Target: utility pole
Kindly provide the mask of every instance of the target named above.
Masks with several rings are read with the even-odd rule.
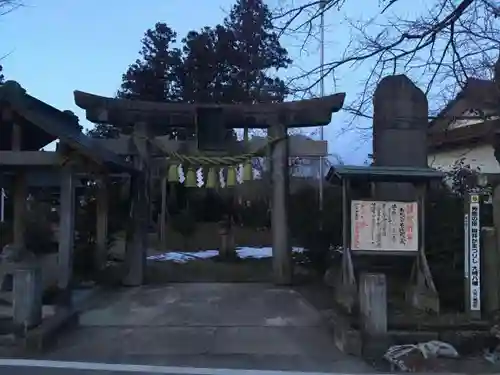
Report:
[[[324,46],[325,42],[324,23],[324,16],[325,8],[327,0],[322,0],[320,3],[320,61],[320,97],[323,97],[325,95],[324,80]],[[319,209],[321,213],[323,211],[324,201],[324,161],[323,157],[320,157],[319,172]],[[324,138],[324,127],[320,126],[320,138],[323,142]]]

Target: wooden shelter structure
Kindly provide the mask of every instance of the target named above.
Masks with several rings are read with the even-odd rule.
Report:
[[[335,166],[330,169],[326,178],[330,183],[342,185],[342,212],[343,238],[341,270],[336,291],[338,300],[351,312],[357,303],[357,284],[363,273],[376,271],[380,263],[389,264],[391,269],[402,264],[396,260],[402,257],[412,260],[412,267],[406,297],[411,305],[417,308],[439,312],[439,297],[431,275],[425,252],[425,197],[428,184],[432,181],[441,181],[444,177],[444,173],[431,168],[384,166]],[[397,199],[388,200],[377,197],[377,185],[381,183],[410,183],[416,188],[415,199],[401,201]],[[364,185],[370,187],[368,195],[353,197],[353,187]],[[363,304],[364,298],[360,295],[359,303]],[[376,303],[387,303],[387,301],[377,301]],[[360,293],[364,290],[360,286]]]
[[[133,229],[134,246],[127,248],[126,260],[129,272],[125,280],[126,284],[137,285],[142,284],[145,260],[146,226],[149,214],[151,170],[164,166],[171,160],[179,157],[190,160],[223,162],[232,158],[239,160],[241,155],[255,156],[258,149],[264,149],[271,161],[272,179],[272,224],[274,276],[276,284],[289,284],[292,280],[292,267],[288,228],[288,161],[290,146],[287,136],[287,128],[300,127],[323,126],[330,124],[332,114],[342,109],[345,94],[337,94],[325,97],[284,103],[232,104],[206,104],[162,103],[110,98],[74,91],[75,103],[86,112],[87,119],[93,122],[112,124],[122,129],[123,134],[130,134],[114,140],[103,141],[109,149],[119,154],[132,156],[135,169],[142,172],[134,176],[132,209],[135,222]],[[268,138],[253,143],[241,142],[230,142],[227,137],[228,131],[238,129],[256,128],[268,130]],[[194,138],[183,140],[173,140],[167,135],[171,129],[184,129],[184,133],[195,134]],[[319,147],[324,155],[326,150],[326,142]],[[298,154],[307,154],[307,150],[295,149]]]
[[[77,117],[71,111],[61,111],[28,94],[16,81],[6,81],[0,88],[0,183],[12,192],[14,202],[13,229],[13,240],[15,248],[21,250],[25,244],[25,218],[27,203],[27,185],[33,175],[40,176],[46,174],[51,178],[58,176],[60,183],[60,214],[58,258],[58,287],[61,293],[61,303],[65,304],[70,303],[70,289],[72,278],[72,265],[74,238],[75,196],[76,175],[81,174],[93,174],[104,181],[109,173],[124,173],[135,175],[136,171],[131,163],[101,145],[82,133]],[[100,194],[97,224],[99,254],[105,254],[107,237],[106,228],[107,217],[105,184],[102,184],[102,194]],[[60,140],[56,151],[44,151],[42,148],[56,140]]]

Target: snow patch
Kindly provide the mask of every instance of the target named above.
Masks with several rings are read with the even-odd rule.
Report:
[[[217,250],[202,250],[204,251],[190,252],[186,252],[172,251],[161,254],[149,256],[147,259],[151,261],[156,261],[160,262],[169,261],[176,263],[186,263],[190,261],[202,259],[208,259],[217,256],[220,252]],[[255,259],[269,258],[272,257],[272,248],[270,247],[255,248],[251,247],[242,247],[235,249],[239,258],[244,259],[250,258]],[[292,251],[297,253],[304,252],[303,248],[293,247]]]

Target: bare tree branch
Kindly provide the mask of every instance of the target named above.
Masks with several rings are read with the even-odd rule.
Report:
[[[7,14],[23,6],[23,2],[16,0],[0,0],[0,16],[6,15]]]
[[[3,16],[17,9],[23,5],[21,1],[17,0],[0,0],[0,16]],[[3,68],[1,64],[0,66],[0,83],[3,83],[4,79]],[[2,56],[0,56],[0,61],[6,57],[11,53],[7,53]]]
[[[295,75],[289,82],[297,95],[308,93],[326,76],[334,75],[341,71],[344,76],[348,70],[362,66],[368,67],[366,75],[360,78],[363,83],[360,92],[355,95],[351,92],[348,97],[355,98],[345,105],[345,110],[352,114],[352,119],[371,117],[372,98],[377,82],[386,75],[403,73],[409,75],[428,95],[430,107],[434,113],[453,97],[469,78],[491,79],[493,67],[500,49],[500,2],[492,0],[431,0],[431,6],[409,19],[401,16],[412,3],[408,0],[380,0],[378,12],[367,20],[357,20],[348,17],[347,24],[351,32],[351,39],[347,44],[340,58],[325,63],[322,69],[318,66]],[[331,10],[342,8],[346,2],[355,0],[323,0],[326,6],[320,7],[320,0],[295,0],[276,9],[274,17],[282,34],[302,35],[305,44],[310,43],[318,29],[316,25],[321,14],[325,12],[325,18],[335,19],[340,14]],[[357,0],[361,6],[361,0]]]

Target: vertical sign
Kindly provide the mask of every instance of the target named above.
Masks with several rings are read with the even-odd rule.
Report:
[[[469,278],[469,244],[470,240],[469,223],[469,216],[468,211],[464,216],[464,278],[467,279]]]
[[[478,194],[470,194],[469,217],[469,230],[470,234],[469,239],[469,275],[470,297],[470,311],[481,311],[480,272],[480,215],[479,217],[480,209],[480,202]]]

